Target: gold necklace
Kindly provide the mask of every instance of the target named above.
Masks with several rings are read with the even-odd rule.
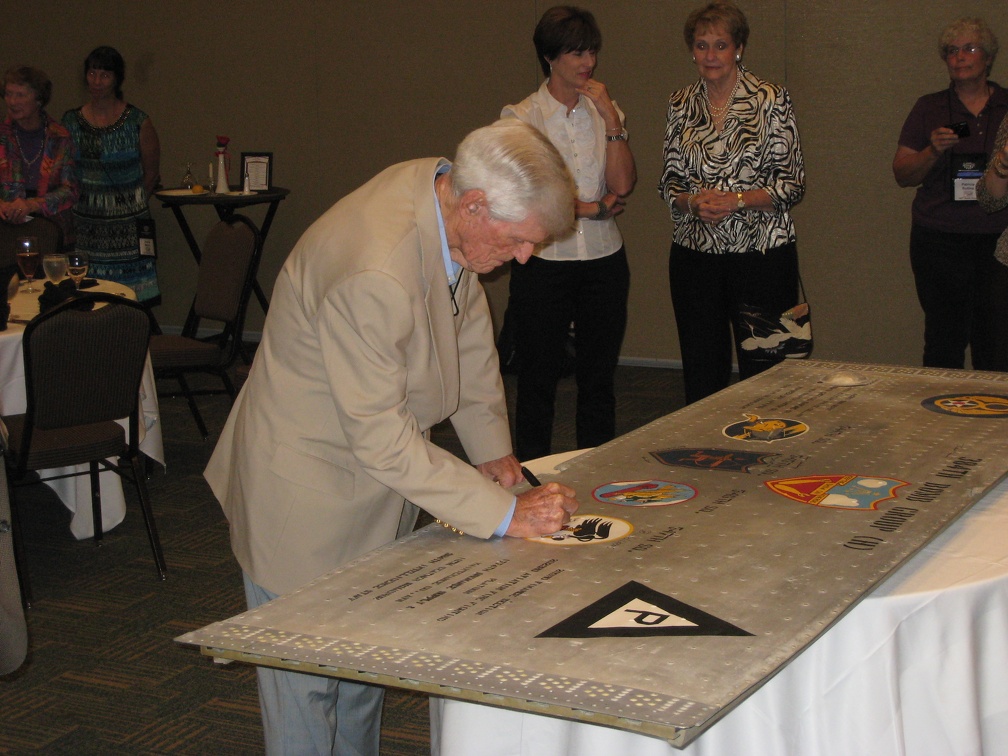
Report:
[[[43,153],[45,146],[46,140],[45,125],[43,125],[42,132],[42,138],[38,152],[33,159],[29,159],[22,148],[18,134],[19,127],[14,129],[14,138],[23,162],[27,164],[28,167],[32,167],[39,160]]]

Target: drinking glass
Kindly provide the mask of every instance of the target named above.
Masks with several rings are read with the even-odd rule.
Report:
[[[82,251],[77,250],[67,254],[67,273],[74,282],[77,289],[80,289],[82,281],[88,272],[89,264],[89,259],[87,253]]]
[[[40,261],[40,254],[38,250],[38,243],[36,237],[19,237],[16,242],[17,248],[17,261],[19,269],[27,281],[27,285],[26,292],[33,293],[38,291],[31,286]]]
[[[46,254],[43,259],[43,267],[45,275],[48,281],[57,286],[66,276],[68,265],[68,258],[66,254],[58,253]]]

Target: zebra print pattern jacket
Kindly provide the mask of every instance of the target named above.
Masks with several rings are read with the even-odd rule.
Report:
[[[762,80],[739,65],[739,87],[731,104],[720,133],[714,128],[701,80],[676,92],[669,99],[666,133],[664,143],[664,168],[658,189],[669,207],[675,226],[673,242],[695,250],[716,254],[764,251],[796,240],[794,226],[789,209],[803,198],[805,187],[805,172],[798,130],[790,98],[785,89]],[[675,198],[682,192],[696,193],[706,187],[735,193],[763,188],[773,201],[773,210],[749,210],[732,214],[719,224],[713,226],[680,211],[674,205]]]

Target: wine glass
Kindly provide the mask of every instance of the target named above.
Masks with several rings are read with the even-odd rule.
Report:
[[[47,280],[55,286],[59,284],[66,276],[68,264],[68,258],[66,254],[58,253],[50,253],[43,256],[43,269]]]
[[[27,285],[26,292],[33,293],[38,291],[31,286],[40,261],[40,254],[38,250],[38,243],[36,237],[19,237],[16,242],[17,250],[17,261],[19,269],[27,281]]]
[[[89,259],[87,253],[79,250],[75,250],[67,255],[67,273],[74,282],[77,289],[79,290],[82,282],[88,271],[89,265]]]

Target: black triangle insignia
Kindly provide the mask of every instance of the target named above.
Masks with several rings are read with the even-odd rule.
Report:
[[[748,636],[752,634],[703,611],[663,594],[635,581],[630,581],[602,598],[541,633],[536,637],[575,638],[682,636]]]

